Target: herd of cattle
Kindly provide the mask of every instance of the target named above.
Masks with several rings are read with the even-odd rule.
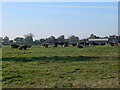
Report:
[[[19,50],[28,50],[26,49],[31,47],[31,45],[25,45],[21,46],[14,44],[13,45],[12,43],[11,48],[19,48]]]
[[[31,48],[33,46],[31,45],[23,45],[21,46],[16,44],[12,44],[11,47],[12,48],[18,48],[20,50],[27,50],[27,48]],[[68,47],[70,45],[67,43],[55,43],[54,42],[53,47],[58,47],[58,45],[62,47]],[[75,43],[76,44],[72,44],[72,46],[75,46],[79,48],[83,48],[83,46],[79,44]],[[42,46],[46,48],[48,48],[49,44],[43,44]]]
[[[12,44],[11,47],[12,48],[18,48],[20,50],[27,50],[27,48],[31,48],[33,46],[31,45],[23,45],[21,46],[16,44]],[[70,44],[69,45],[66,41],[65,43],[61,42],[59,43],[55,43],[51,46],[56,47],[60,46],[63,47],[68,47]],[[85,46],[90,44],[87,43],[74,43],[72,44],[71,45],[79,48],[83,48]],[[50,47],[49,46],[49,44],[43,44],[42,46],[46,48]],[[109,45],[114,46],[116,45],[117,47],[117,45],[113,43],[109,43]],[[96,45],[98,44],[93,44]],[[104,43],[103,45],[105,45]],[[102,44],[101,43],[101,45],[102,45]]]
[[[62,42],[60,43],[55,43],[54,42],[53,47],[58,47],[58,45],[62,47],[68,47],[70,45],[66,42],[64,43]],[[79,48],[83,48],[83,46],[79,44],[75,43],[71,45],[73,46],[77,46]],[[42,45],[46,48],[48,48],[48,45],[50,44],[44,44]]]

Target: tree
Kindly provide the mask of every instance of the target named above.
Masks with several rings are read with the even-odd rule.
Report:
[[[28,33],[30,34],[24,35],[25,39],[25,42],[28,43],[33,43],[33,39],[34,35],[32,33]]]
[[[3,39],[3,42],[8,43],[9,41],[9,37],[5,36]]]
[[[44,42],[52,44],[56,42],[56,40],[54,36],[50,36],[52,37],[46,38],[46,41]]]
[[[65,42],[65,38],[64,35],[62,35],[57,38],[58,42]]]
[[[20,42],[20,43],[24,42],[24,38],[20,37],[17,37],[13,40],[16,42]]]
[[[116,38],[118,36],[114,35],[111,35],[108,37],[112,38]]]
[[[97,35],[92,34],[91,34],[89,38],[92,39],[98,38],[95,36]]]
[[[79,42],[79,38],[74,35],[73,35],[69,37],[68,40],[69,43],[78,43]]]

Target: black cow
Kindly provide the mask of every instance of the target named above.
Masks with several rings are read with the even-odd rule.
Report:
[[[77,44],[78,43],[74,43],[73,45],[72,43],[72,46],[76,46]]]
[[[22,46],[18,49],[21,50],[27,50],[28,46],[26,45]]]
[[[46,48],[48,48],[48,44],[44,44],[42,45]]]
[[[67,42],[62,46],[64,47],[68,47],[69,46]]]
[[[85,45],[89,45],[89,43],[85,43]]]
[[[79,48],[83,48],[83,46],[79,44],[76,46]]]
[[[25,46],[22,46],[18,49],[21,50],[28,50],[26,49],[31,47],[31,45],[23,45]]]
[[[59,42],[58,44],[62,46],[64,45],[64,42]]]
[[[81,43],[77,43],[82,46],[85,45],[85,42],[79,42]],[[77,44],[77,46],[78,46],[78,45]]]
[[[98,43],[94,42],[93,41],[93,45],[100,45]]]
[[[22,46],[18,49],[21,50],[27,50],[27,46],[25,45],[26,46]]]
[[[45,48],[48,48],[48,44],[47,45],[46,43]]]
[[[53,47],[57,47],[58,43],[54,43]]]
[[[115,43],[108,43],[112,46],[115,46]]]
[[[106,43],[102,43],[99,45],[106,45]]]
[[[21,46],[14,44],[13,44],[12,43],[11,48],[17,48]]]
[[[41,45],[44,46],[45,46],[45,44]]]
[[[27,48],[31,48],[33,46],[31,45],[27,45],[26,44]]]

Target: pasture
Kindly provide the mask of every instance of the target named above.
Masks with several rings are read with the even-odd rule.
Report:
[[[35,45],[33,46],[27,50],[23,50],[13,49],[9,47],[11,46],[3,46],[2,51],[2,77],[3,75],[2,84],[3,88],[117,88],[118,86],[118,47],[116,46],[88,46],[83,48],[79,48],[71,46],[67,47],[54,47],[50,46],[49,48],[45,48],[41,46],[37,45],[35,47]]]

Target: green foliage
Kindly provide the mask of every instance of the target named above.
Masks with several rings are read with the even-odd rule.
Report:
[[[47,43],[52,44],[56,42],[56,40],[54,36],[50,36],[52,37],[46,38],[45,43]]]
[[[73,35],[69,37],[68,40],[69,43],[78,43],[79,42],[79,38],[74,35]]]
[[[57,38],[58,42],[65,42],[65,37],[66,36],[62,35]]]
[[[117,88],[118,86],[118,47],[114,46],[113,47],[107,46],[91,46],[80,49],[79,48],[70,46],[71,47],[59,47],[55,48],[51,46],[49,48],[45,48],[41,46],[37,45],[25,51],[20,51],[17,49],[13,49],[9,47],[11,46],[3,46],[2,53],[3,53],[2,62],[3,88],[72,88]]]
[[[17,37],[13,40],[16,42],[23,43],[24,42],[24,38],[20,37]]]
[[[3,42],[7,43],[8,41],[9,43],[9,37],[5,36],[3,39]]]
[[[31,33],[28,34],[23,36],[26,38],[24,39],[26,43],[33,43],[33,39],[34,35]]]

